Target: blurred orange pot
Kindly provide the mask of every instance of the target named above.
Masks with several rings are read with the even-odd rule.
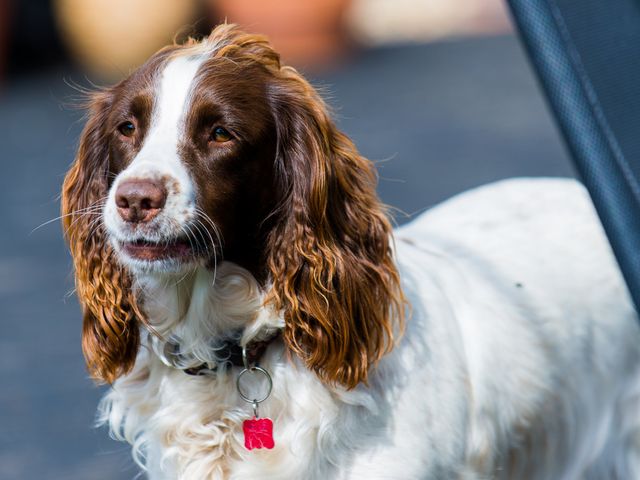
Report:
[[[186,27],[193,19],[197,6],[196,2],[180,0],[55,0],[55,11],[62,35],[71,52],[79,63],[92,73],[111,79],[123,77],[128,74],[130,70],[144,62],[148,56],[164,45],[171,42],[177,32]]]
[[[351,0],[208,0],[220,19],[226,19],[230,23],[237,23],[247,30],[268,35],[273,44],[287,62],[308,67],[325,65],[338,59],[345,53],[347,38],[344,27],[344,15]]]

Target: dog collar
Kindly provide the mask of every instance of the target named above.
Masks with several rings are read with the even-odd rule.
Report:
[[[243,348],[236,341],[226,341],[218,352],[220,353],[220,358],[227,358],[223,363],[234,366],[246,368],[247,361],[249,365],[258,365],[261,358],[269,345],[280,335],[279,330],[276,334],[265,340],[252,342],[248,344],[245,351],[246,360],[243,355]],[[194,376],[206,375],[213,372],[206,363],[182,370],[187,374]],[[220,368],[220,363],[215,363],[213,373]]]
[[[180,353],[180,346],[179,341],[170,341],[166,343],[160,358],[167,365],[182,371],[187,375],[198,376],[217,374],[218,371],[229,366],[234,366],[246,368],[246,364],[253,365],[258,365],[268,346],[281,335],[281,330],[277,329],[261,340],[249,342],[243,352],[243,348],[237,340],[241,335],[234,336],[234,338],[224,339],[215,346],[216,356],[219,360],[212,363],[204,363],[186,368],[182,366],[187,363],[184,355]]]

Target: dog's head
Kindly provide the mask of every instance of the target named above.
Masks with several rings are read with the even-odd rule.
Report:
[[[92,95],[87,123],[81,137],[78,154],[64,182],[62,207],[65,231],[74,260],[77,290],[84,311],[83,350],[92,376],[110,383],[132,367],[138,347],[138,321],[145,321],[131,286],[137,275],[178,275],[198,265],[210,268],[222,260],[235,262],[249,270],[266,289],[266,301],[285,316],[285,343],[323,380],[351,387],[367,379],[368,368],[392,347],[395,322],[403,317],[403,299],[390,248],[391,228],[375,192],[376,178],[372,164],[358,154],[350,139],[336,129],[319,94],[294,69],[281,65],[278,55],[263,37],[243,33],[231,24],[217,27],[207,40],[164,48],[123,82]]]

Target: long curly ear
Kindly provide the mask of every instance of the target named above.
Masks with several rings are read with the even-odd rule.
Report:
[[[134,363],[139,343],[139,333],[136,318],[139,314],[132,292],[128,273],[115,262],[112,249],[107,240],[101,220],[102,207],[108,193],[108,144],[105,137],[104,126],[107,120],[110,96],[107,92],[93,94],[90,104],[88,121],[82,133],[77,156],[64,181],[62,195],[63,229],[74,261],[77,294],[83,310],[82,348],[90,374],[97,380],[111,383],[119,376],[130,370]]]
[[[370,368],[393,347],[394,337],[402,331],[405,303],[391,249],[391,226],[375,190],[377,179],[372,163],[359,155],[351,140],[339,131],[329,117],[326,106],[314,89],[293,68],[283,67],[279,72],[278,82],[270,89],[278,138],[277,177],[281,184],[277,187],[286,194],[276,215],[276,224],[270,235],[267,259],[273,283],[268,298],[285,316],[285,342],[322,380],[351,388],[366,380]]]

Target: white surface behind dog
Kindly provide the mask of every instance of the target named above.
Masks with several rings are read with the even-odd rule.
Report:
[[[637,319],[609,247],[584,189],[573,181],[554,179],[520,179],[500,182],[464,193],[438,206],[396,232],[396,254],[412,311],[402,343],[380,363],[368,387],[362,385],[349,393],[323,384],[301,365],[285,358],[281,344],[272,345],[260,363],[274,375],[274,393],[260,411],[274,419],[276,449],[247,452],[242,445],[240,423],[251,411],[236,395],[233,374],[216,378],[193,378],[165,365],[143,348],[134,371],[118,381],[103,403],[104,420],[145,453],[151,478],[388,479],[620,479],[640,479],[640,378],[638,374],[640,337]],[[209,284],[193,277],[180,288]]]

